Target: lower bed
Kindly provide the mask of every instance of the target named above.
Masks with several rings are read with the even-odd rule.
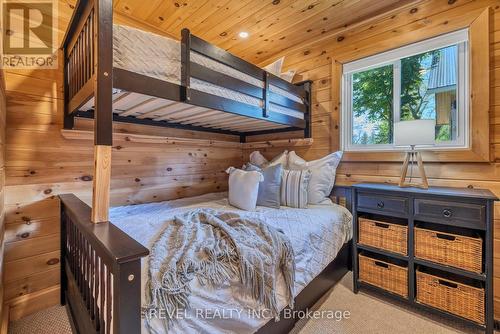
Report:
[[[342,246],[352,237],[352,216],[348,210],[341,206],[328,202],[321,205],[310,205],[307,210],[284,207],[277,209],[258,207],[254,213],[236,209],[228,204],[225,193],[214,193],[196,197],[164,202],[111,208],[110,213],[110,221],[146,247],[150,247],[157,234],[167,222],[175,217],[195,208],[209,208],[222,211],[232,211],[249,218],[257,218],[284,232],[290,240],[295,253],[296,269],[295,295],[299,294],[324,268],[334,260]],[[242,294],[239,281],[235,280],[226,286],[214,290],[200,285],[194,279],[191,284],[192,294],[190,298],[190,309],[180,314],[180,319],[174,323],[169,333],[252,333],[256,331],[270,320],[269,315],[252,299]],[[280,310],[286,306],[284,277],[279,277],[277,294]],[[144,286],[145,280],[147,258],[142,260],[142,280],[141,295],[144,300]],[[157,320],[154,324],[162,332],[162,325]],[[258,309],[263,312],[253,312]]]

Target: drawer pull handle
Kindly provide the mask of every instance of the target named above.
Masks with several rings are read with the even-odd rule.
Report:
[[[19,237],[23,239],[25,239],[29,237],[30,235],[30,233],[29,232],[25,232],[19,235]]]
[[[452,215],[452,211],[449,209],[444,209],[443,212],[443,216],[446,218],[450,218]]]
[[[378,261],[374,261],[374,264],[380,267],[387,268],[389,267],[389,265],[383,262]]]
[[[381,209],[384,207],[384,203],[385,202],[381,201],[377,203],[377,207]]]
[[[382,228],[389,228],[389,225],[384,223],[377,222],[376,221],[375,226]]]
[[[453,288],[458,288],[458,285],[454,283],[439,279],[438,278],[438,283],[441,285],[447,286]]]
[[[457,238],[454,236],[445,234],[437,233],[436,232],[436,237],[440,239],[451,240],[449,241],[453,241]]]

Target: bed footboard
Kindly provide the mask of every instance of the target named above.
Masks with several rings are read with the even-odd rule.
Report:
[[[61,304],[67,305],[71,314],[74,326],[78,333],[140,333],[141,321],[141,299],[140,295],[141,283],[141,258],[149,254],[148,250],[111,223],[104,223],[96,224],[91,222],[91,208],[73,194],[59,196],[61,203]]]

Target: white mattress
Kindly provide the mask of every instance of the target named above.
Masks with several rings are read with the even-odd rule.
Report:
[[[110,220],[116,225],[143,245],[150,248],[156,234],[163,230],[162,226],[176,215],[200,207],[237,212],[247,217],[254,217],[262,219],[274,227],[282,229],[291,241],[296,256],[296,282],[295,291],[296,295],[334,259],[345,242],[352,238],[352,217],[348,210],[330,202],[323,205],[312,205],[307,209],[297,209],[285,207],[278,209],[260,207],[254,212],[242,211],[228,205],[225,193],[214,193],[201,196],[165,202],[117,207],[110,210]],[[201,287],[195,279],[191,284],[192,294],[190,298],[191,309],[182,314],[182,319],[177,321],[168,333],[253,333],[265,324],[270,319],[251,316],[251,310],[259,309],[259,305],[252,299],[241,294],[241,285],[237,279],[226,286],[216,289]],[[280,309],[285,307],[286,299],[284,279],[280,277],[277,286]],[[142,297],[144,301],[145,264],[148,260],[142,259]],[[159,333],[162,333],[161,324],[156,323]],[[143,328],[142,333],[148,332]]]
[[[181,67],[181,46],[178,41],[148,32],[120,25],[114,25],[113,35],[114,67],[120,68],[174,83],[180,85]],[[264,102],[260,99],[203,81],[191,77],[190,88],[262,108]],[[263,81],[196,53],[192,53],[191,61],[259,87],[264,87]],[[304,119],[304,113],[270,103],[270,111],[289,115],[297,118]],[[298,103],[303,103],[302,99],[274,85],[270,85],[270,91],[282,95]]]

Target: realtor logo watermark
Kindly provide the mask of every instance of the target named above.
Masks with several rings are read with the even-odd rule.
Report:
[[[1,4],[2,37],[0,54],[2,58],[1,65],[2,68],[22,69],[53,69],[57,68],[57,51],[58,47],[57,42],[57,1],[39,1],[33,0],[29,1],[17,0],[0,0]]]

